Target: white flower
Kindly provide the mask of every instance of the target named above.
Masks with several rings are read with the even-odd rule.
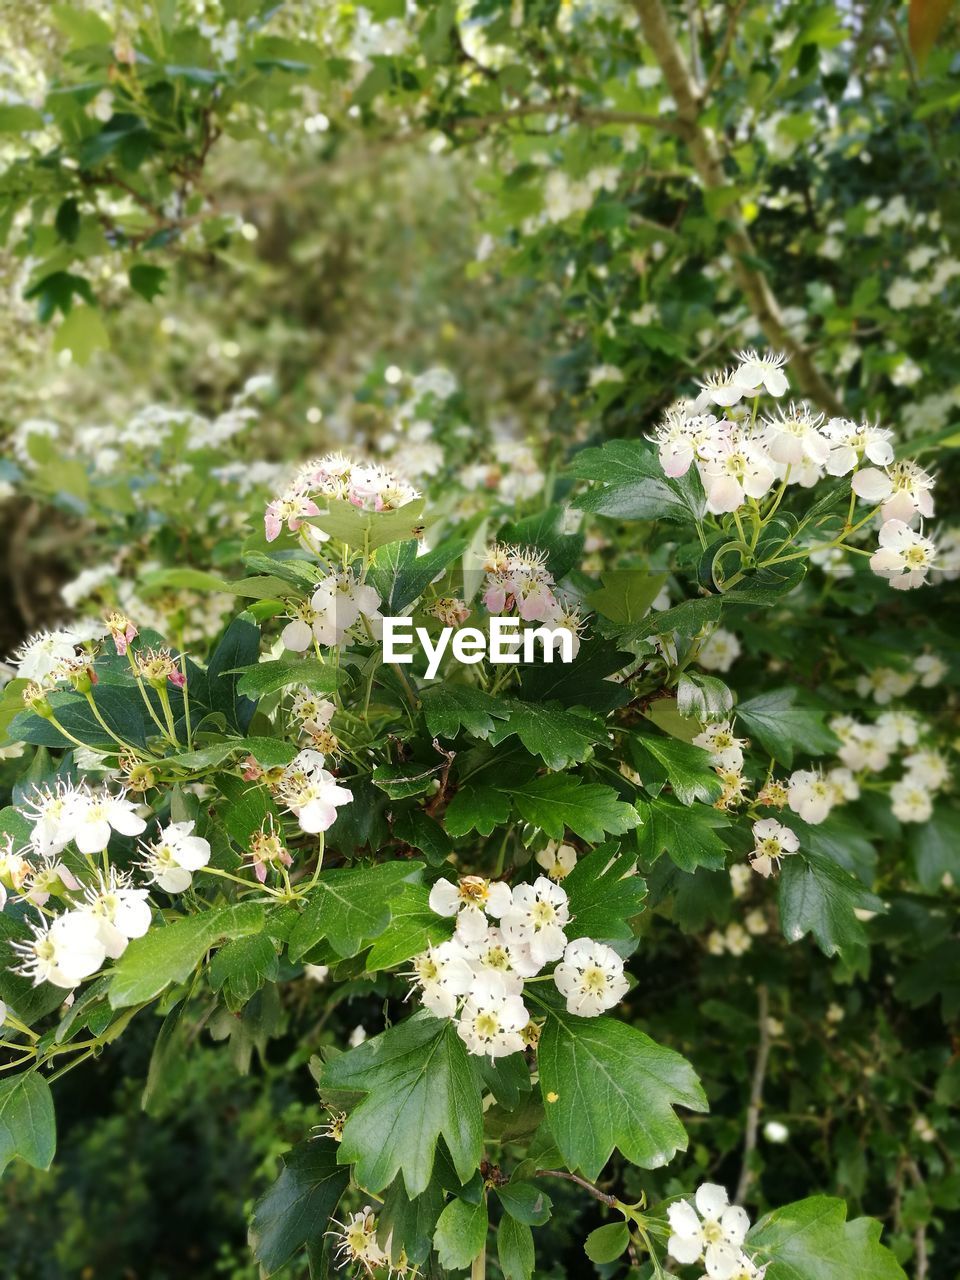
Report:
[[[23,959],[17,971],[31,978],[35,985],[45,981],[62,988],[72,989],[100,968],[106,956],[97,919],[85,909],[69,911],[55,918],[49,927],[33,927],[34,938],[29,941],[15,941],[11,945]]]
[[[857,678],[856,685],[857,693],[862,697],[873,696],[874,701],[881,705],[887,704],[894,698],[903,696],[911,690],[917,681],[914,672],[901,672],[889,667],[877,667],[867,674]]]
[[[846,738],[838,752],[839,757],[843,764],[856,773],[866,769],[872,772],[881,772],[888,766],[890,755],[890,743],[888,735],[878,726],[859,724],[853,724],[848,732]]]
[[[569,943],[564,950],[562,962],[557,965],[553,975],[557,988],[565,998],[568,1012],[582,1017],[594,1017],[619,1003],[629,987],[624,971],[623,961],[610,947],[588,938],[582,938]]]
[[[441,877],[431,888],[429,899],[430,910],[444,917],[457,917],[456,931],[459,938],[466,942],[479,942],[486,938],[488,926],[487,915],[498,918],[512,905],[512,894],[509,886],[502,882],[492,882],[478,876],[465,876],[456,885]]]
[[[780,1144],[784,1143],[789,1139],[790,1133],[788,1127],[781,1122],[774,1120],[769,1120],[764,1126],[763,1133],[765,1138],[771,1143]]]
[[[913,663],[913,670],[920,678],[921,687],[930,688],[939,684],[950,668],[937,654],[925,653],[917,657]]]
[[[107,849],[112,831],[128,836],[140,835],[146,828],[146,822],[136,814],[135,806],[124,794],[114,795],[106,791],[91,792],[78,788],[68,800],[64,824],[80,852],[86,854],[97,854]]]
[[[876,727],[891,750],[899,746],[915,746],[919,740],[920,726],[917,718],[910,712],[900,709],[894,709],[883,713],[877,718]],[[916,672],[921,659],[918,659],[913,665]]]
[[[741,863],[733,863],[728,869],[732,892],[735,899],[743,897],[749,888],[752,879],[749,866]]]
[[[99,885],[88,888],[86,895],[88,905],[85,909],[97,921],[99,937],[107,956],[115,960],[123,953],[129,940],[144,935],[149,929],[152,917],[147,890],[130,888],[129,882],[111,867],[108,878],[101,876]]]
[[[805,771],[801,770],[793,773],[788,781],[788,804],[790,809],[810,825],[818,825],[826,819],[834,803],[834,793],[830,783],[817,772],[810,770]]]
[[[877,575],[888,578],[891,586],[897,589],[909,589],[919,587],[925,583],[936,553],[935,545],[930,539],[913,530],[903,520],[891,519],[883,524],[878,535],[879,548],[870,558],[870,567]]]
[[[476,978],[470,993],[465,1002],[457,1028],[460,1037],[471,1054],[493,1059],[521,1051],[524,1047],[522,1031],[529,1022],[529,1014],[519,995],[510,994],[502,975],[490,971]]]
[[[501,928],[508,943],[528,946],[534,963],[540,966],[560,958],[567,943],[563,928],[570,920],[567,896],[563,889],[541,875],[532,885],[522,884],[514,888],[511,905],[501,916]]]
[[[739,771],[743,765],[743,751],[746,741],[735,736],[730,719],[709,724],[691,740],[693,744],[709,752],[715,765],[728,771]]]
[[[295,816],[302,830],[312,835],[328,830],[336,820],[336,809],[352,801],[354,793],[338,784],[334,775],[324,768],[324,756],[315,750],[307,749],[300,752],[285,769],[277,786],[277,795]]]
[[[60,630],[49,632],[40,632],[30,637],[17,651],[13,660],[17,665],[17,677],[43,684],[48,681],[60,662],[73,659],[80,638],[71,631]]]
[[[772,396],[779,397],[785,394],[788,389],[788,380],[782,368],[786,359],[785,355],[769,352],[758,354],[754,349],[739,352],[737,356],[739,364],[733,375],[734,384],[744,389],[745,394],[758,395],[763,388]]]
[[[740,655],[742,651],[740,643],[736,635],[718,626],[701,644],[697,653],[696,662],[705,670],[725,673],[729,671],[733,663]]]
[[[51,856],[60,853],[72,839],[72,806],[75,790],[59,782],[55,790],[37,788],[29,798],[24,801],[22,811],[32,826],[30,845],[40,856]]]
[[[192,834],[195,824],[192,820],[168,824],[159,834],[158,838],[150,844],[142,846],[146,856],[141,865],[152,881],[169,893],[180,893],[189,888],[192,882],[192,873],[208,864],[212,849],[206,839]]]
[[[726,927],[723,940],[725,949],[733,956],[740,956],[746,953],[752,946],[752,937],[744,927],[738,922],[733,922]]]
[[[576,865],[577,853],[574,847],[568,844],[550,841],[545,848],[536,854],[536,861],[547,873],[553,880],[563,880]]]
[[[317,616],[313,629],[319,643],[323,645],[336,645],[341,643],[347,630],[355,624],[362,615],[369,620],[379,619],[380,597],[372,587],[361,583],[350,571],[337,574],[331,574],[323,579],[312,596],[311,605]]]
[[[893,461],[894,453],[891,441],[893,433],[889,430],[864,423],[859,425],[847,419],[833,418],[824,425],[823,432],[830,442],[831,448],[825,463],[827,472],[834,476],[842,476],[855,470],[863,457],[878,467],[888,467]]]
[[[735,372],[727,370],[720,370],[708,375],[703,382],[699,383],[702,391],[695,402],[695,406],[698,411],[710,403],[723,407],[730,407],[738,403],[747,392],[742,384],[737,382]]]
[[[389,1259],[377,1243],[377,1217],[371,1206],[366,1205],[359,1211],[350,1215],[344,1224],[332,1219],[338,1229],[326,1233],[334,1238],[333,1252],[339,1269],[356,1262],[366,1274],[371,1275],[375,1269],[389,1266]]]
[[[935,513],[932,493],[934,478],[911,461],[895,462],[886,472],[870,467],[857,471],[852,478],[851,487],[858,496],[872,504],[881,504],[881,517],[884,522],[895,519],[911,524],[916,517],[930,518]]]
[[[934,792],[944,786],[950,777],[947,762],[941,753],[935,750],[928,749],[908,754],[904,760],[906,774],[913,782]]]
[[[890,796],[893,815],[900,821],[906,823],[923,823],[929,820],[933,811],[933,798],[931,792],[909,774],[891,787]]]
[[[850,769],[842,767],[834,767],[826,773],[826,780],[833,790],[834,804],[840,804],[846,801],[854,801],[860,797],[860,786]]]
[[[413,959],[415,983],[421,988],[422,1002],[436,1017],[451,1018],[456,1014],[458,998],[467,995],[474,981],[475,974],[462,945],[454,939],[430,948]]]
[[[500,929],[489,927],[484,938],[478,941],[461,944],[476,977],[489,970],[499,973],[503,977],[509,994],[522,994],[524,978],[536,976],[541,966],[534,962],[527,947],[508,943]]]
[[[737,510],[749,497],[759,499],[765,496],[775,481],[776,473],[773,462],[760,443],[737,432],[721,438],[704,449],[704,458],[699,468],[707,499],[707,509],[715,515]]]
[[[698,1188],[695,1197],[696,1209],[686,1200],[668,1206],[668,1218],[672,1232],[667,1245],[668,1254],[681,1264],[688,1265],[703,1261],[710,1280],[731,1280],[735,1276],[742,1245],[749,1227],[749,1217],[741,1206],[729,1205],[726,1189],[717,1185],[705,1183]]]

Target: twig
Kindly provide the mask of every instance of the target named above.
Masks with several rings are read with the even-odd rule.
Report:
[[[769,1027],[769,994],[766,985],[760,984],[757,988],[759,1037],[747,1113],[742,1166],[734,1200],[735,1204],[743,1204],[753,1179],[752,1156],[757,1144],[757,1136],[765,1078],[771,1043]]]
[[[710,73],[703,91],[703,100],[708,101],[722,76],[734,37],[739,18],[746,6],[747,0],[737,0],[729,14],[723,41],[719,50],[712,61]]]
[[[544,1176],[562,1179],[576,1184],[585,1190],[596,1199],[610,1207],[617,1208],[619,1204],[617,1198],[604,1192],[588,1181],[577,1175],[561,1170],[537,1169],[535,1176],[540,1177]]]

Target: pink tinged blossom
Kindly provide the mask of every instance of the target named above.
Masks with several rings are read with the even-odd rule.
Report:
[[[186,686],[187,680],[186,674],[181,671],[174,671],[169,674],[169,683],[178,689],[182,689]]]
[[[484,603],[487,610],[494,615],[500,615],[505,611],[508,594],[507,588],[501,584],[489,586],[484,595]]]

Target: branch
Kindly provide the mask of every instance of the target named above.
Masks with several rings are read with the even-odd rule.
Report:
[[[683,53],[671,28],[662,0],[633,0],[645,38],[661,67],[665,82],[677,105],[677,121],[704,189],[719,190],[728,186],[719,148],[713,136],[700,122],[701,99]],[[771,346],[782,350],[789,358],[801,389],[830,414],[842,414],[840,400],[822,377],[806,347],[790,334],[784,323],[779,304],[764,274],[754,264],[757,253],[737,203],[727,214],[726,246],[733,259],[734,276],[752,312]]]
[[[737,0],[730,11],[722,44],[712,62],[710,73],[703,92],[703,101],[709,100],[721,78],[732,45],[740,15],[746,6],[747,0]]]
[[[617,1208],[619,1204],[617,1198],[604,1192],[588,1181],[577,1175],[560,1170],[538,1169],[534,1175],[538,1177],[546,1176],[559,1178],[576,1184],[585,1190],[596,1199],[610,1207]]]
[[[762,984],[757,986],[759,1039],[746,1118],[746,1126],[742,1166],[734,1200],[735,1204],[743,1204],[753,1179],[751,1157],[756,1148],[759,1119],[762,1103],[763,1090],[771,1042],[769,1027],[769,994],[766,986]]]

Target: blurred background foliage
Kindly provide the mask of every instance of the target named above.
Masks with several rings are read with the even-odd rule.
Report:
[[[7,653],[30,631],[70,616],[69,583],[106,562],[128,576],[151,566],[229,564],[248,512],[298,458],[344,445],[413,459],[407,425],[423,415],[412,380],[439,365],[454,374],[455,390],[426,404],[447,468],[482,464],[495,455],[527,477],[512,498],[521,513],[538,509],[554,458],[590,438],[643,433],[669,402],[737,347],[784,335],[810,363],[814,397],[894,426],[939,473],[947,529],[960,435],[957,52],[950,16],[923,65],[908,47],[906,10],[888,0],[691,3],[669,7],[670,22],[703,93],[696,126],[721,153],[722,182],[706,183],[694,157],[697,142],[642,28],[642,4],[537,0],[346,4],[247,0],[18,2],[0,20],[0,225],[3,304],[2,639]],[[139,1108],[156,1027],[135,1025],[113,1051],[63,1083],[60,1156],[49,1176],[14,1165],[0,1195],[6,1274],[21,1280],[254,1277],[245,1244],[247,1208],[275,1174],[277,1155],[319,1119],[306,1062],[315,1044],[382,1021],[381,1000],[339,987],[337,1003],[306,978],[286,986],[269,1046],[224,1053],[226,1028],[202,1024],[145,1113]],[[750,964],[778,994],[764,1116],[782,1121],[790,1136],[758,1146],[756,1198],[772,1205],[822,1188],[885,1220],[895,1249],[921,1275],[947,1280],[960,1270],[957,1233],[960,1067],[940,1024],[957,1013],[956,979],[915,970],[899,1003],[883,960],[838,997],[833,966],[810,947],[785,951],[756,934]],[[669,1192],[692,1186],[693,1171],[735,1183],[752,1068],[742,1048],[756,1034],[756,992],[739,978],[740,963],[652,919],[632,1013],[667,1026],[701,1071],[714,1110],[691,1121],[695,1138]],[[583,1275],[582,1237],[602,1218],[559,1186],[543,1278]],[[730,906],[730,887],[723,875],[684,906],[692,933]],[[776,313],[752,306],[740,270],[767,281]],[[173,434],[152,433],[159,412],[185,415]],[[188,449],[198,419],[214,424],[206,448]],[[930,1227],[940,1239],[932,1268],[918,1260]],[[210,634],[219,625],[215,606],[190,624]],[[737,226],[749,234],[750,255],[730,251]],[[891,947],[908,921],[888,920]]]

